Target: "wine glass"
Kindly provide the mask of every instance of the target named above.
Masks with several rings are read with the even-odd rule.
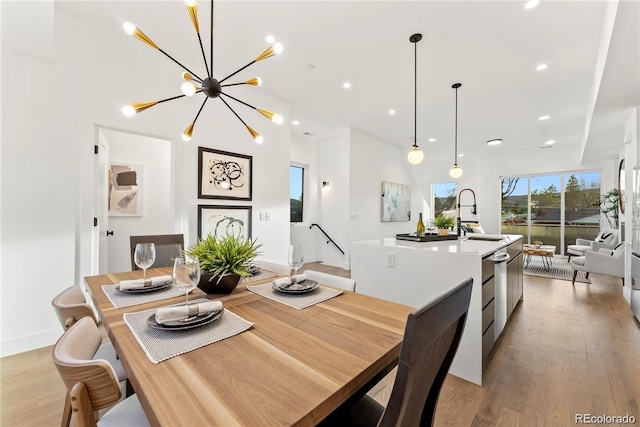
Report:
[[[198,259],[194,257],[188,257],[182,256],[175,258],[174,264],[173,275],[174,282],[178,290],[185,291],[186,300],[184,305],[188,305],[188,294],[196,287],[200,280],[201,271]]]
[[[303,265],[304,259],[304,252],[302,244],[292,244],[289,246],[288,259],[288,263],[290,267],[294,269],[294,275],[297,275],[297,270]]]
[[[154,243],[137,243],[134,254],[134,262],[138,267],[143,269],[143,279],[146,280],[146,269],[152,265],[155,261],[156,256],[155,247]]]

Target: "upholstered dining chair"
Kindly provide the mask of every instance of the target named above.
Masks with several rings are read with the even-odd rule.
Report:
[[[55,344],[52,353],[52,359],[67,389],[74,418],[74,426],[80,427],[97,426],[105,427],[114,426],[146,426],[150,425],[135,394],[118,403],[121,397],[121,393],[114,367],[106,360],[93,358],[103,339],[95,322],[88,317],[84,317],[71,326]],[[95,415],[97,411],[108,407],[112,407],[98,421]]]
[[[135,248],[138,243],[154,243],[156,255],[155,261],[151,267],[173,267],[175,258],[181,256],[184,248],[184,234],[166,234],[163,235],[130,236],[130,242],[131,262],[132,270],[141,270],[135,263],[134,258]]]
[[[586,277],[588,278],[589,273],[593,273],[609,275],[622,278],[624,285],[625,255],[625,247],[624,243],[620,243],[613,249],[600,249],[598,252],[587,250],[584,256],[574,258],[570,260],[570,265],[573,271],[572,280],[572,284],[575,285],[575,281],[578,271],[582,271],[586,272]]]
[[[66,331],[81,319],[88,318],[97,325],[99,322],[95,315],[93,310],[86,300],[82,290],[79,285],[74,285],[60,292],[52,301],[52,305],[62,327]],[[103,359],[108,361],[112,365],[119,382],[127,379],[126,373],[120,361],[118,360],[115,349],[110,342],[106,342],[98,347],[93,355],[94,359]],[[71,405],[69,392],[67,393],[61,426],[65,427],[69,426],[71,417]],[[127,381],[127,395],[132,392]]]
[[[576,244],[567,246],[567,250],[568,260],[570,261],[572,256],[584,256],[587,250],[597,252],[601,249],[613,249],[619,242],[619,230],[615,229],[608,229],[602,231],[596,236],[594,240],[590,240],[579,238],[576,239]]]
[[[470,301],[473,282],[473,278],[469,278],[433,301],[409,314],[400,353],[398,368],[388,404],[385,408],[367,395],[354,403],[348,402],[326,418],[320,425],[325,427],[334,426],[366,427],[377,426],[433,426],[439,393],[457,350],[464,329]]]
[[[308,279],[316,281],[320,283],[335,287],[341,289],[351,291],[355,291],[355,280],[352,279],[313,270],[305,270],[301,273],[305,274]]]

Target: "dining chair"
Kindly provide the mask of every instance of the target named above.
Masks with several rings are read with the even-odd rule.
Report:
[[[74,418],[74,426],[79,427],[99,426],[103,427],[118,426],[146,426],[150,425],[135,394],[118,403],[121,397],[121,393],[114,367],[106,359],[95,359],[94,355],[101,344],[102,338],[97,325],[89,317],[84,317],[71,326],[56,343],[52,351],[52,359],[67,389]],[[96,411],[111,407],[98,421],[96,417]]]
[[[95,316],[93,309],[87,303],[82,290],[79,285],[74,285],[59,293],[52,301],[52,305],[60,323],[64,330],[67,330],[80,320],[84,318],[90,318],[96,325],[100,322]],[[96,359],[105,359],[111,364],[119,381],[126,381],[127,375],[120,361],[118,360],[115,349],[110,342],[106,342],[97,348],[93,357]],[[61,424],[62,427],[69,427],[71,416],[71,405],[69,393],[67,393]],[[127,395],[133,393],[127,380],[126,388],[127,386]]]
[[[257,265],[262,269],[277,273],[277,274],[290,276],[292,270],[290,266],[286,265],[273,263],[265,261],[256,260],[255,263]]]
[[[439,394],[457,350],[464,330],[474,279],[468,278],[440,297],[409,314],[400,353],[397,372],[388,404],[384,407],[372,398],[366,395],[354,403],[349,401],[322,421],[321,426],[386,427],[432,426],[435,418],[435,413]]]
[[[152,235],[130,236],[130,241],[131,263],[132,270],[141,270],[135,263],[134,258],[135,248],[138,243],[154,243],[155,247],[156,257],[152,267],[173,267],[175,258],[181,256],[184,249],[184,234],[166,234],[164,235]]]
[[[316,281],[319,283],[324,284],[341,289],[350,291],[355,292],[355,280],[327,273],[317,271],[313,270],[305,270],[301,273],[305,274],[308,279]]]

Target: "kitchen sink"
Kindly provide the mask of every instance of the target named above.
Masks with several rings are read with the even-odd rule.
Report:
[[[489,234],[475,234],[467,237],[467,240],[473,240],[494,241],[499,241],[505,238],[505,237],[501,235]]]

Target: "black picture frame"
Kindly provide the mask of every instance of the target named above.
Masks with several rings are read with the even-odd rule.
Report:
[[[625,214],[625,202],[624,204],[625,196],[625,159],[621,159],[619,164],[618,173],[618,196],[619,210],[620,214]]]
[[[199,239],[210,233],[219,238],[224,237],[229,234],[247,239],[251,239],[252,233],[252,206],[209,205],[198,205],[198,225],[197,230]]]
[[[246,200],[252,200],[252,156],[248,155],[217,150],[205,147],[198,147],[198,199],[207,199]],[[228,187],[224,188],[226,182]]]

